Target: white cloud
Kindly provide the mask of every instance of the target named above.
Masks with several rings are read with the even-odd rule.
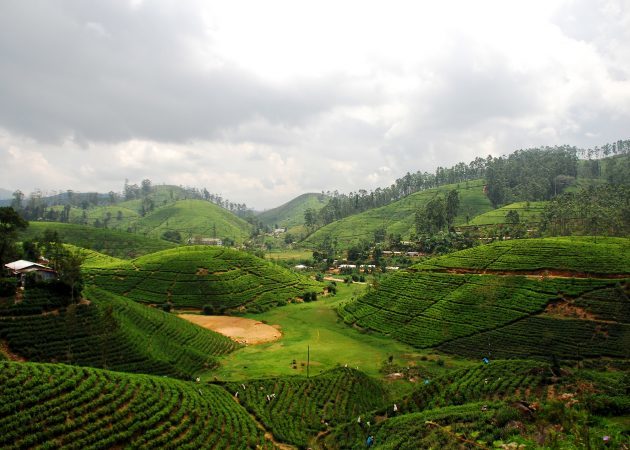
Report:
[[[337,190],[346,191],[387,185],[408,171],[424,170],[531,146],[562,144],[589,146],[626,137],[630,115],[630,10],[624,0],[540,0],[516,3],[497,0],[432,2],[360,1],[298,3],[287,0],[215,2],[165,0],[91,3],[68,0],[57,2],[5,2],[0,5],[0,151],[0,187],[29,190],[35,187],[106,191],[119,188],[125,178],[201,186],[236,201],[269,208],[307,191]]]

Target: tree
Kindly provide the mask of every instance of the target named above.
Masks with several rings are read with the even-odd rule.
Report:
[[[4,267],[4,264],[9,263],[8,259],[14,256],[16,253],[15,245],[19,231],[28,228],[28,223],[11,207],[0,207],[0,267]]]
[[[15,191],[14,191],[12,195],[13,195],[13,201],[12,199],[11,205],[15,210],[19,210],[22,209],[23,204],[24,194],[19,189]]]
[[[70,287],[71,297],[71,303],[75,303],[75,293],[78,297],[81,294],[83,286],[83,280],[81,270],[81,266],[86,258],[80,250],[68,250],[64,249],[61,253],[60,257],[57,261],[57,268],[60,280]]]
[[[459,195],[457,190],[452,190],[448,192],[446,199],[445,212],[445,218],[448,226],[451,226],[457,214],[460,203]]]
[[[517,224],[520,222],[520,218],[518,212],[515,210],[509,210],[505,217],[506,223],[511,224]]]

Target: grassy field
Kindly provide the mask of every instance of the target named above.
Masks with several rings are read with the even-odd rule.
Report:
[[[279,325],[283,335],[279,341],[242,348],[221,360],[221,366],[217,371],[207,373],[205,378],[212,379],[241,380],[254,377],[306,374],[307,349],[310,345],[310,373],[314,375],[326,370],[340,366],[357,367],[371,376],[380,376],[379,370],[389,356],[393,356],[395,361],[401,365],[425,364],[427,371],[438,373],[467,363],[463,361],[446,357],[444,366],[435,364],[436,355],[421,362],[421,356],[427,353],[418,351],[409,346],[377,334],[363,333],[344,324],[337,315],[334,308],[360,295],[366,286],[355,285],[338,285],[338,292],[336,296],[322,297],[316,302],[289,305],[271,310],[265,313],[246,316],[273,325]],[[291,362],[296,359],[297,368],[293,370]]]
[[[312,257],[312,250],[296,249],[287,249],[285,250],[280,250],[267,252],[264,257],[269,260],[276,261],[296,260],[311,259]]]
[[[370,241],[374,240],[374,233],[381,228],[385,228],[387,234],[399,234],[406,240],[415,230],[415,212],[423,208],[435,195],[442,195],[455,188],[459,192],[460,200],[460,206],[455,221],[455,225],[465,225],[467,220],[486,212],[492,210],[492,205],[483,192],[483,183],[480,179],[455,185],[447,185],[434,189],[414,193],[398,201],[383,207],[369,210],[360,214],[350,216],[322,227],[306,239],[303,243],[306,247],[315,248],[327,238],[331,240],[337,240],[337,249],[346,249],[358,243],[363,239]]]

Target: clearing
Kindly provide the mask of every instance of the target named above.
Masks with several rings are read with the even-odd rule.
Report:
[[[227,316],[212,316],[192,314],[181,314],[180,317],[205,328],[210,329],[226,336],[237,342],[245,344],[260,344],[274,341],[280,338],[282,334],[278,329],[272,326],[256,320],[239,317]]]

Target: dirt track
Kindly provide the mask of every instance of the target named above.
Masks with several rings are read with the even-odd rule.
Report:
[[[280,338],[282,334],[278,329],[273,326],[265,324],[259,321],[239,317],[225,316],[211,316],[192,314],[179,314],[180,317],[205,328],[210,329],[226,336],[237,342],[251,345],[274,341]]]

